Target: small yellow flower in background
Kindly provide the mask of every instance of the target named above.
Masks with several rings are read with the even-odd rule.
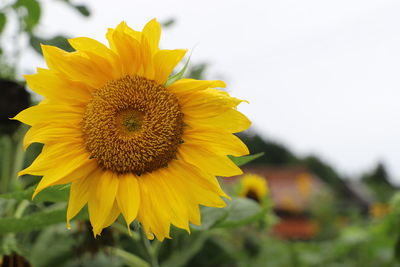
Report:
[[[296,178],[297,186],[300,192],[300,193],[303,197],[307,197],[310,195],[312,186],[312,178],[310,174],[308,173],[300,173]]]
[[[34,142],[45,143],[42,152],[31,165],[19,173],[43,176],[35,191],[34,196],[48,186],[71,183],[70,197],[67,213],[67,224],[88,203],[89,215],[95,236],[100,234],[102,229],[112,224],[121,212],[128,226],[136,218],[142,224],[148,238],[169,239],[170,223],[189,232],[189,223],[200,224],[199,205],[218,207],[226,206],[221,196],[228,197],[221,189],[216,176],[239,176],[242,172],[226,155],[242,156],[249,153],[247,147],[233,134],[247,129],[251,122],[235,108],[241,101],[214,87],[226,87],[223,81],[205,81],[190,79],[182,79],[167,85],[167,80],[175,67],[185,55],[186,50],[159,50],[160,24],[153,19],[140,32],[132,29],[123,21],[114,29],[109,29],[106,35],[110,48],[90,38],[82,37],[68,40],[76,52],[68,53],[56,47],[43,45],[42,50],[49,69],[38,69],[38,73],[25,76],[29,87],[45,98],[39,105],[26,109],[14,118],[32,126],[25,136],[24,144],[25,148]]]
[[[301,211],[301,207],[300,209],[298,202],[297,204],[295,200],[291,195],[284,195],[281,200],[281,206],[283,210],[294,212],[298,212]]]
[[[268,192],[268,185],[266,179],[258,175],[254,174],[245,174],[241,179],[241,189],[239,195],[242,197],[244,197],[255,200],[256,202],[261,203]]]
[[[371,205],[370,210],[369,210],[371,215],[375,218],[381,218],[385,216],[390,212],[390,206],[384,203],[375,203]]]

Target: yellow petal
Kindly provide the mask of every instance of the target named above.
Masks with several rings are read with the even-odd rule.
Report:
[[[187,129],[184,133],[183,140],[188,144],[202,147],[207,150],[218,155],[228,155],[239,156],[248,155],[249,151],[247,147],[239,138],[232,134],[227,132],[221,131],[220,129],[206,128],[198,128],[196,129]]]
[[[67,142],[78,142],[82,139],[81,134],[82,136],[81,129],[77,126],[72,124],[68,125],[64,125],[50,124],[39,123],[31,127],[26,133],[24,139],[24,149],[26,150],[29,145],[35,142],[40,143],[48,144],[57,143],[62,139]]]
[[[88,204],[89,210],[89,217],[93,228],[93,232],[95,236],[100,234],[112,210],[115,200],[119,182],[117,175],[112,172],[108,171],[101,171],[92,175],[94,176],[91,180],[91,190],[89,194],[89,200]]]
[[[176,191],[174,185],[168,181],[169,176],[167,170],[152,173],[152,176],[158,186],[155,191],[156,195],[160,196],[161,195],[163,196],[166,204],[168,204],[168,209],[170,212],[170,219],[171,223],[178,227],[186,230],[190,233],[189,222],[189,213],[190,205],[194,205],[193,204],[185,200],[180,192]]]
[[[148,175],[141,177],[138,180],[140,188],[141,198],[141,203],[138,214],[138,219],[144,227],[146,233],[151,233],[155,235],[157,239],[161,241],[165,238],[169,238],[170,222],[168,211],[163,208],[165,204],[161,201],[159,196],[154,193],[154,186],[156,186],[152,179],[146,179]]]
[[[81,158],[78,158],[73,160],[61,168],[54,167],[51,171],[42,178],[36,188],[33,194],[32,199],[39,193],[44,189],[50,186],[56,185],[67,184],[74,181],[84,178],[92,172],[98,167],[97,163],[93,160],[85,160]],[[82,162],[78,162],[79,159]]]
[[[223,207],[227,204],[220,198],[220,195],[225,195],[219,188],[204,180],[204,178],[199,170],[192,165],[186,164],[181,161],[174,161],[169,165],[170,170],[175,173],[170,177],[171,183],[180,188],[179,191],[183,194],[188,194],[186,197],[197,203],[205,206],[218,207]]]
[[[157,52],[154,58],[154,62],[155,74],[154,80],[160,84],[164,84],[175,67],[182,59],[186,53],[187,51],[188,50],[181,49],[177,49],[175,50],[161,50]]]
[[[115,28],[117,29],[109,29],[108,33],[110,33],[114,31],[118,31],[131,36],[131,37],[140,42],[142,37],[142,33],[133,29],[127,25],[125,21],[123,21]],[[111,43],[110,44],[110,45],[113,50]],[[110,41],[109,38],[108,40]],[[108,39],[108,36],[107,37]]]
[[[93,39],[85,37],[79,37],[68,40],[72,47],[78,51],[83,53],[90,61],[95,63],[97,67],[111,77],[115,79],[122,77],[123,75],[121,66],[122,67],[117,55],[110,49],[101,43]]]
[[[168,87],[168,90],[175,94],[187,94],[187,93],[199,91],[204,90],[208,88],[213,88],[218,87],[225,88],[226,84],[222,81],[218,80],[211,80],[213,81],[206,80],[184,79],[180,79]]]
[[[94,62],[89,59],[83,54],[80,52],[66,52],[56,47],[52,46],[42,45],[43,55],[49,68],[56,71],[60,72],[67,76],[70,80],[84,83],[94,88],[99,88],[104,85],[108,81],[113,79],[111,71],[103,68]]]
[[[73,159],[77,157],[84,159],[89,159],[90,155],[85,149],[81,143],[61,142],[63,143],[59,143],[51,145],[45,145],[42,150],[41,154],[36,158],[30,166],[23,170],[18,173],[19,176],[27,174],[36,175],[41,176],[46,174],[50,171],[51,172],[54,167],[62,167],[65,162],[63,161]]]
[[[70,190],[69,200],[68,204],[67,215],[67,226],[69,229],[70,225],[70,220],[74,217],[75,217],[88,201],[89,193],[91,189],[91,183],[90,179],[94,178],[89,176],[90,177],[85,177],[76,181],[72,182]]]
[[[140,47],[141,52],[142,66],[141,70],[138,73],[139,75],[149,79],[154,80],[155,73],[154,70],[154,56],[152,53],[149,42],[145,36],[142,36],[141,45],[141,49]]]
[[[184,185],[180,184],[178,185],[172,177],[181,176],[186,174],[174,171],[173,166],[169,166],[173,168],[160,169],[159,171],[154,173],[154,177],[159,177],[159,182],[156,183],[161,185],[165,192],[170,192],[170,194],[165,194],[171,198],[175,198],[175,200],[169,200],[166,202],[171,203],[171,208],[175,210],[176,218],[173,215],[171,218],[171,222],[176,226],[185,229],[189,231],[188,227],[183,220],[188,220],[185,218],[189,217],[189,221],[197,225],[200,225],[200,214],[198,206],[199,203],[193,198],[193,194]]]
[[[142,31],[143,35],[145,36],[149,43],[150,49],[152,54],[155,54],[159,49],[159,44],[161,33],[161,28],[160,24],[155,20],[157,19],[152,19],[154,20],[149,21],[144,27]]]
[[[93,39],[85,37],[80,37],[76,38],[73,38],[68,40],[68,41],[74,49],[85,52],[86,53],[88,52],[97,54],[102,56],[109,60],[110,62],[114,62],[116,59],[116,55],[113,51],[108,48],[103,44]]]
[[[136,75],[138,71],[141,66],[141,60],[140,43],[129,35],[121,31],[115,31],[110,33],[108,38],[112,39],[114,47],[115,52],[119,55],[122,71],[122,75]]]
[[[231,133],[235,133],[243,131],[249,128],[251,124],[251,122],[248,118],[238,111],[234,109],[230,109],[220,114],[212,117],[199,118],[193,117],[188,116],[188,113],[184,118],[184,123],[195,128],[199,126],[212,127],[223,129]]]
[[[199,188],[201,188],[205,189],[205,190],[213,193],[217,193],[216,198],[217,196],[218,202],[224,202],[218,197],[220,196],[227,197],[225,198],[230,198],[222,189],[215,175],[211,174],[208,172],[204,170],[199,168],[199,167],[184,161],[179,161],[179,165],[189,173],[188,176],[190,178],[189,174],[194,178],[189,180],[192,184]],[[222,204],[225,206],[225,203]]]
[[[38,73],[31,75],[25,75],[24,77],[26,80],[28,85],[32,90],[41,95],[47,98],[58,101],[65,101],[69,103],[73,103],[76,105],[80,103],[87,103],[91,97],[90,91],[93,90],[86,85],[82,83],[70,81],[50,70],[38,68]]]
[[[206,150],[199,146],[195,146],[188,144],[182,144],[178,152],[182,159],[191,164],[214,175],[219,176],[223,176],[227,177],[239,175],[243,173],[241,169],[235,164],[226,156],[216,155]]]
[[[113,224],[116,220],[121,212],[120,211],[116,200],[115,200],[112,208],[110,212],[106,218],[102,226],[101,225],[102,229],[103,229]]]
[[[227,93],[220,90],[208,88],[204,90],[180,95],[177,95],[180,103],[182,112],[187,116],[195,118],[207,118],[216,116],[228,111],[233,108],[245,101],[232,97],[230,97]]]
[[[31,126],[40,123],[47,122],[45,123],[56,122],[64,122],[71,123],[77,125],[81,122],[84,110],[83,108],[77,106],[73,107],[62,105],[41,104],[29,108],[22,111],[13,118]]]
[[[118,176],[119,182],[117,197],[117,201],[119,209],[122,213],[128,226],[130,225],[137,215],[140,203],[140,195],[138,183],[137,178],[132,174],[127,174]]]

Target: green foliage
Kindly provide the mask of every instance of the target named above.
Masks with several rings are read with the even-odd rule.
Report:
[[[79,4],[79,5],[74,4],[69,0],[61,0],[65,3],[70,7],[74,9],[82,15],[86,17],[89,17],[91,13],[89,9],[86,5]]]
[[[190,243],[190,247],[182,251],[177,251],[171,254],[168,258],[168,259],[163,262],[162,263],[161,267],[176,267],[187,266],[187,263],[197,254],[203,249],[206,242],[210,236],[210,234],[206,233],[202,233],[204,234],[197,234]]]
[[[340,187],[343,182],[343,181],[333,168],[319,158],[315,156],[309,156],[304,159],[305,164],[319,177],[325,182],[334,187]]]
[[[34,230],[38,230],[54,224],[59,223],[65,222],[65,205],[62,206],[55,209],[48,209],[25,216],[21,218],[4,218],[0,219],[0,234],[20,232],[29,232]]]
[[[88,213],[85,209],[76,217],[69,231],[65,226],[66,208],[70,186],[53,186],[44,190],[31,200],[38,177],[25,176],[17,180],[17,171],[28,165],[40,151],[41,145],[33,144],[25,155],[22,149],[20,135],[1,137],[0,146],[0,255],[15,253],[23,255],[35,266],[47,267],[58,266],[64,267],[81,266],[158,266],[157,259],[162,267],[241,266],[367,266],[399,266],[400,256],[400,198],[397,194],[392,200],[390,214],[383,218],[373,219],[366,217],[350,216],[348,225],[339,227],[335,224],[339,216],[338,199],[331,195],[322,194],[315,202],[310,217],[321,225],[320,235],[313,240],[305,242],[276,239],[271,232],[271,227],[277,222],[272,212],[271,203],[266,202],[261,205],[249,199],[237,198],[227,201],[227,206],[223,208],[201,207],[202,226],[191,226],[191,236],[183,231],[172,227],[172,240],[145,242],[139,236],[137,222],[133,228],[133,235],[129,235],[126,226],[120,219],[112,226],[105,229],[102,236],[94,240],[90,227],[86,222]],[[344,197],[346,198],[345,183],[341,176],[328,164],[317,157],[312,156],[302,159],[293,154],[289,149],[278,143],[264,140],[259,136],[241,136],[254,154],[242,157],[230,157],[235,164],[241,166],[250,162],[280,166],[303,164]],[[36,30],[41,20],[41,0],[17,0],[0,13],[0,35],[12,16],[16,14],[21,31],[16,35],[26,37],[31,47],[41,54],[40,44],[54,45],[68,51],[72,51],[66,37],[59,35],[49,38],[43,38]],[[187,71],[189,77],[203,79],[208,64],[199,64],[189,67],[189,59],[181,70],[169,79],[167,85],[183,77]],[[383,184],[390,185],[388,176],[383,167],[379,167],[364,179],[369,185]],[[89,9],[83,5],[77,5],[68,0],[63,0],[67,5],[86,17],[90,15]],[[0,62],[3,71],[8,65]],[[166,25],[173,24],[171,19]]]
[[[206,69],[207,69],[208,64],[206,63],[201,63],[199,64],[193,65],[188,71],[188,72],[187,76],[194,79],[204,79]]]
[[[237,157],[233,156],[229,156],[230,159],[238,166],[242,166],[251,162],[252,162],[261,157],[264,155],[264,152],[261,152],[256,154],[245,156]]]
[[[162,22],[161,24],[163,28],[167,28],[173,26],[176,22],[177,21],[173,18],[171,18],[167,20]]]
[[[74,8],[82,15],[86,17],[89,17],[90,16],[90,12],[88,8],[86,7],[88,6],[82,5],[75,5]]]
[[[110,247],[109,248],[109,252],[114,255],[122,258],[127,265],[133,267],[150,267],[150,265],[145,261],[139,257],[134,254],[128,252],[118,248]]]
[[[383,163],[378,163],[376,167],[370,172],[364,174],[360,179],[366,184],[367,184],[374,194],[374,196],[378,201],[383,202],[387,202],[393,195],[396,189],[391,183],[389,175]]]
[[[57,186],[52,186],[45,189],[36,196],[33,202],[37,203],[44,202],[64,202],[68,200],[69,191],[70,185],[55,185]],[[35,185],[24,190],[18,190],[4,194],[0,194],[0,198],[4,199],[25,200],[31,200],[34,191]]]
[[[294,154],[293,154],[284,146],[280,144],[270,141],[265,140],[258,135],[240,134],[239,136],[248,147],[251,153],[265,153],[265,156],[255,160],[253,163],[258,164],[265,164],[277,166],[297,164],[299,161]]]
[[[182,79],[186,73],[190,60],[191,57],[189,57],[182,69],[177,73],[168,78],[168,79],[165,84],[165,87],[167,87],[180,79]]]
[[[4,12],[0,12],[0,34],[1,34],[5,27],[7,18]]]
[[[40,54],[42,53],[41,44],[48,45],[56,46],[57,47],[70,52],[74,50],[69,43],[67,39],[69,39],[67,37],[59,35],[48,39],[41,38],[31,34],[30,39],[30,44],[35,51]]]
[[[68,38],[62,35],[58,35],[50,37],[44,37],[39,34],[37,30],[42,17],[42,4],[44,4],[44,0],[6,0],[0,12],[0,38],[7,24],[15,25],[12,28],[14,32],[9,33],[8,40],[3,41],[9,43],[11,42],[16,44],[10,47],[4,46],[0,42],[0,78],[6,78],[19,80],[21,77],[15,77],[18,70],[16,70],[17,65],[16,64],[21,56],[26,50],[29,47],[33,48],[37,53],[41,54],[40,44],[44,44],[53,45],[68,51],[72,51],[73,50],[67,41]],[[90,17],[90,10],[86,5],[80,4],[75,4],[68,0],[62,0],[66,5],[75,10],[81,15],[86,17]]]
[[[29,34],[33,30],[35,26],[39,23],[41,15],[41,8],[40,3],[36,0],[17,0],[14,6],[20,15],[20,19],[21,18],[23,22],[22,27],[23,25],[23,30],[27,31]]]
[[[233,198],[231,202],[228,203],[227,207],[219,210],[225,209],[226,213],[223,219],[218,222],[214,227],[220,227],[224,228],[231,227],[237,227],[245,225],[259,220],[266,214],[266,210],[264,209],[254,201],[246,198]]]
[[[219,209],[207,207],[203,207],[201,211],[202,215],[202,225],[198,226],[191,226],[196,230],[206,230],[214,228],[223,228],[238,227],[249,223],[254,222],[259,220],[266,214],[267,210],[263,208],[254,201],[244,198],[232,198],[232,200],[227,202],[227,206]]]

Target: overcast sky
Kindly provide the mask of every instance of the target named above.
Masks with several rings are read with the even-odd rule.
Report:
[[[337,0],[333,1],[313,0],[264,1],[211,0],[193,1],[175,0],[149,1],[117,0],[75,1],[88,4],[93,14],[87,19],[81,17],[58,1],[47,0],[39,33],[47,35],[65,33],[71,36],[89,36],[105,42],[106,28],[114,27],[123,19],[131,26],[140,30],[148,20],[155,17],[161,22],[173,17],[178,21],[173,27],[164,31],[161,42],[162,48],[195,48],[192,57],[193,62],[210,62],[208,79],[224,78],[232,95],[249,100],[249,105],[244,104],[240,109],[253,121],[253,128],[263,135],[286,145],[300,155],[315,153],[333,165],[343,174],[356,176],[369,169],[379,160],[385,161],[393,177],[400,183],[400,78],[400,2],[396,0]],[[24,66],[28,69],[43,64],[39,58],[25,58]]]

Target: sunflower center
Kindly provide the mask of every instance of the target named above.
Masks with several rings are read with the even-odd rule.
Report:
[[[143,119],[143,113],[136,110],[127,110],[120,112],[117,116],[117,125],[123,126],[119,129],[123,132],[122,133],[126,132],[127,133],[131,133],[140,130],[142,125]]]
[[[83,136],[87,149],[91,154],[103,168],[119,173],[126,173],[130,172],[139,175],[167,166],[168,162],[175,158],[178,147],[182,142],[183,124],[183,115],[180,109],[177,98],[165,88],[154,81],[138,76],[128,76],[112,81],[95,91],[91,100],[86,108],[82,124]]]
[[[246,198],[251,199],[259,203],[261,202],[261,201],[258,195],[254,190],[251,189],[247,192],[246,197]]]

